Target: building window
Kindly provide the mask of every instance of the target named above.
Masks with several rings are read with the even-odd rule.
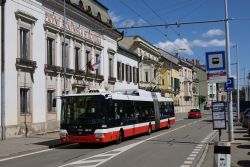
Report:
[[[130,78],[129,82],[132,82],[132,66],[129,66],[129,77],[130,75],[129,80]]]
[[[22,27],[20,29],[20,58],[28,60],[30,59],[30,32],[29,30]]]
[[[55,63],[55,40],[52,38],[48,37],[47,40],[47,64],[52,65],[56,64]]]
[[[67,67],[67,69],[69,64],[68,61],[65,62],[65,65],[64,62],[65,60],[68,60],[68,45],[69,44],[65,43],[65,58],[64,55],[64,41],[62,44],[62,48],[61,46],[62,50],[62,67],[64,67],[64,65]]]
[[[129,81],[129,65],[124,66],[126,67],[125,71],[126,75],[126,79],[125,79],[128,83]]]
[[[113,57],[110,56],[109,59],[109,77],[113,77]]]
[[[136,83],[137,79],[136,78],[137,76],[136,71],[136,67],[133,67],[133,82]]]
[[[17,20],[18,40],[18,57],[22,59],[31,60],[32,60],[32,44],[33,28],[35,25],[35,23],[37,20],[38,19],[28,13],[24,12],[20,10],[18,10],[15,12],[15,16]]]
[[[145,81],[148,82],[149,82],[148,73],[149,72],[145,72]]]
[[[50,112],[54,112],[53,104],[53,100],[55,96],[55,91],[53,90],[48,90],[47,93],[47,111]]]
[[[86,66],[85,64],[86,68],[86,73],[90,73],[89,65],[89,61],[91,61],[90,58],[90,51],[87,50],[85,53],[86,55]]]
[[[164,83],[164,79],[162,79],[162,85],[166,85]]]
[[[154,69],[154,79],[156,79],[157,75],[156,77],[157,73],[157,69]]]
[[[125,76],[124,75],[125,71],[124,67],[124,63],[122,63],[122,71],[121,69],[122,73],[122,77],[121,75],[122,79],[122,80],[126,79],[124,78]]]
[[[21,114],[28,113],[29,113],[29,89],[25,88],[20,88],[20,112]]]
[[[80,48],[76,47],[75,47],[74,51],[75,57],[75,71],[81,70],[79,68],[79,60],[80,52]]]
[[[139,80],[139,68],[136,68],[136,81],[138,84]]]
[[[96,60],[95,59],[96,64],[95,67],[96,75],[100,75],[100,57],[97,53],[95,58]]]
[[[120,80],[121,80],[122,76],[122,74],[121,63],[119,62],[117,62],[117,79]]]

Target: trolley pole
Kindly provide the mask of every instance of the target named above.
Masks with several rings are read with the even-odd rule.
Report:
[[[227,78],[229,78],[231,73],[230,72],[230,47],[229,30],[229,24],[228,15],[227,0],[224,0],[225,16],[225,29],[226,47],[226,51],[227,69]],[[232,103],[232,93],[230,90],[227,94],[227,101],[228,119],[228,141],[232,142],[234,140],[233,129],[233,120]]]

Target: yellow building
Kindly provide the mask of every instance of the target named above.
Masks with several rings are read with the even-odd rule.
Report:
[[[179,61],[179,59],[178,58],[163,50],[159,49],[159,50],[161,54],[161,59],[163,64],[162,64],[160,76],[161,80],[161,89],[163,94],[167,97],[173,98],[175,106],[178,106],[179,104],[179,99],[180,83],[179,72],[180,66],[178,65]]]

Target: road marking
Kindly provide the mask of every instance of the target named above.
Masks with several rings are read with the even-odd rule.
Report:
[[[194,157],[188,157],[187,160],[194,160],[196,158]]]
[[[23,157],[36,154],[50,151],[55,150],[53,149],[47,149],[43,150],[35,152],[24,154],[16,156],[10,157],[8,158],[0,159],[0,163],[1,162],[9,160]]]
[[[184,164],[192,164],[194,162],[192,161],[184,161]]]
[[[211,137],[215,132],[216,131],[213,131],[209,134],[200,142],[202,144],[199,144],[194,148],[192,152],[186,159],[180,167],[182,167],[187,164],[192,164],[195,159],[195,157],[199,154],[200,150],[204,147],[205,143],[207,143]]]
[[[123,153],[124,152],[129,150],[137,146],[138,145],[150,140],[154,139],[161,136],[178,130],[188,126],[196,123],[202,120],[203,119],[199,120],[198,120],[179,127],[168,131],[151,137],[138,142],[127,145],[110,151],[99,154],[89,157],[73,162],[59,166],[57,167],[74,167],[74,165],[77,165],[78,167],[84,165],[91,166],[92,167],[96,167]],[[97,162],[99,163],[93,164],[89,164],[87,165],[87,163],[90,159],[94,159],[92,158],[96,158],[101,161]],[[109,156],[110,157],[101,159],[100,157],[107,155],[108,154]],[[110,152],[114,152],[114,154],[109,154]]]

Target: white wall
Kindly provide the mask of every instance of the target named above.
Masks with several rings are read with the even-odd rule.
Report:
[[[115,77],[117,77],[117,61],[121,62],[125,64],[129,64],[130,66],[138,68],[138,61],[132,59],[126,56],[119,53],[116,54],[117,60],[115,63],[115,71],[116,69],[115,73],[116,73]],[[126,82],[128,81],[117,81],[115,84],[114,90],[119,90],[134,89],[138,89],[138,84],[134,84],[133,82],[129,83]]]
[[[6,70],[6,88],[5,86],[6,94],[6,125],[16,125],[18,120],[19,113],[18,112],[18,100],[19,90],[17,86],[17,71],[15,65],[18,51],[17,40],[17,21],[15,15],[15,11],[20,10],[33,16],[38,19],[35,24],[33,31],[33,44],[32,53],[33,60],[37,62],[37,68],[34,73],[33,94],[33,104],[31,109],[33,112],[33,123],[45,122],[46,103],[45,79],[44,74],[45,52],[45,32],[43,28],[44,21],[45,19],[44,12],[40,9],[34,6],[23,1],[17,0],[7,1],[6,6],[6,14],[7,18],[5,23],[6,25],[6,36],[9,36],[6,39],[6,54],[5,52],[6,58],[5,62]],[[33,2],[32,0],[27,2]]]
[[[103,35],[103,43],[104,49],[103,47],[102,55],[101,70],[104,77],[104,82],[108,83],[109,71],[109,66],[108,66],[109,64],[108,49],[111,49],[115,51],[116,53],[117,51],[117,42],[113,39],[112,39],[109,37],[105,35]],[[114,64],[113,68],[114,72],[114,76],[117,76],[117,66],[115,65],[117,62],[117,52],[114,56]]]

